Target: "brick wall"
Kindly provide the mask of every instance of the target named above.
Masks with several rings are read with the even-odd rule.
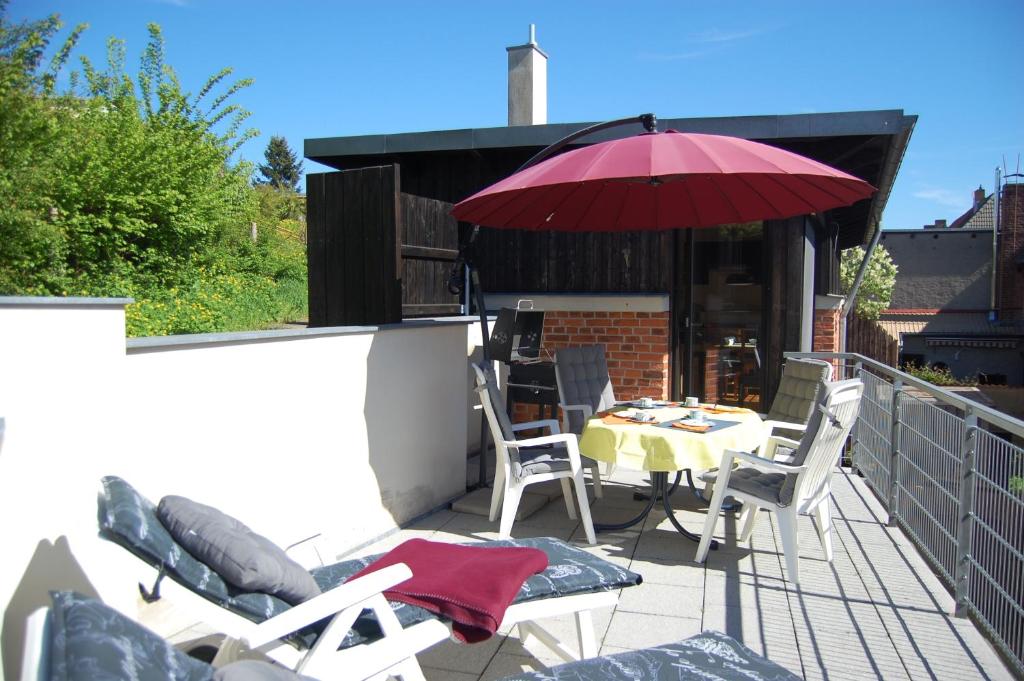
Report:
[[[841,309],[837,307],[824,309],[815,309],[814,314],[813,336],[812,341],[812,352],[839,352],[841,348],[840,340],[841,324]],[[838,377],[839,361],[832,361],[833,367],[833,378]]]
[[[634,399],[645,396],[661,399],[669,398],[669,312],[595,311],[586,312],[568,311],[546,311],[541,347],[552,355],[557,348],[601,343],[605,345],[610,375],[616,398],[621,400]],[[517,422],[536,418],[537,406],[516,404],[513,417]]]
[[[834,309],[816,309],[814,313],[814,320],[812,350],[816,352],[840,352],[840,309]]]
[[[997,248],[997,302],[1001,318],[1006,319],[1024,319],[1024,272],[1017,262],[1019,258],[1024,257],[1024,184],[1009,184],[1004,187],[1000,209],[1000,230]]]

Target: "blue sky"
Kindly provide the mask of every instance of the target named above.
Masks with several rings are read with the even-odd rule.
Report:
[[[68,28],[83,21],[91,24],[76,53],[102,62],[108,36],[127,40],[129,73],[134,73],[147,38],[146,23],[157,22],[164,30],[167,60],[188,90],[198,90],[207,77],[226,65],[256,82],[234,100],[254,113],[249,122],[263,134],[240,150],[245,158],[259,163],[271,134],[283,135],[300,156],[304,138],[505,125],[506,119],[506,46],[525,43],[530,22],[536,24],[538,44],[549,54],[549,122],[599,121],[651,111],[661,118],[799,113],[901,108],[920,117],[882,222],[888,228],[918,227],[937,218],[953,219],[969,207],[973,190],[980,184],[992,192],[995,166],[1024,169],[1024,90],[1020,83],[1024,58],[1019,48],[1024,9],[1021,0],[961,2],[788,2],[485,2],[379,2],[223,0],[12,0],[7,12],[15,20],[39,18],[56,11]],[[306,160],[307,173],[324,169]]]

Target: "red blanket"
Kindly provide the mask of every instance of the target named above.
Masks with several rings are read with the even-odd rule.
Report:
[[[350,578],[354,579],[397,563],[404,563],[413,571],[413,577],[385,592],[386,599],[419,606],[451,620],[456,638],[467,643],[483,641],[493,636],[504,617],[505,612],[528,577],[543,571],[548,565],[547,555],[539,549],[514,547],[483,548],[435,542],[422,539],[412,539],[403,543]]]

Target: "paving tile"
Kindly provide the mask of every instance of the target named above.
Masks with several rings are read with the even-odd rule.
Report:
[[[549,666],[533,657],[508,654],[499,652],[492,660],[480,677],[480,681],[491,681],[501,679],[508,676],[528,672],[548,670]]]
[[[654,584],[645,584],[638,588],[622,589],[616,612],[628,612],[643,613],[676,617],[696,618],[700,616],[703,610],[704,590],[699,587],[691,587]]]
[[[456,672],[451,670],[430,668],[421,664],[422,670],[427,681],[476,681],[481,677],[477,674],[471,673]]]
[[[604,640],[603,644],[632,649],[639,649],[672,642],[687,638],[701,632],[701,618],[682,618],[620,611],[616,611]]]
[[[499,652],[519,656],[529,656],[550,665],[560,663],[562,658],[536,640],[530,640],[525,647],[519,637],[518,628],[513,627]],[[568,615],[540,620],[540,625],[575,652],[579,649],[575,618]],[[592,612],[594,638],[598,646],[600,646],[614,616],[615,609],[609,607],[598,609]]]
[[[463,644],[448,640],[434,646],[418,654],[417,657],[422,667],[429,667],[433,669],[467,673],[479,675],[483,673],[504,642],[505,637],[500,634],[486,641],[473,644]]]
[[[703,587],[705,578],[705,569],[703,565],[693,563],[681,564],[672,559],[644,558],[634,557],[629,565],[629,569],[642,575],[645,583],[640,586],[651,584]]]

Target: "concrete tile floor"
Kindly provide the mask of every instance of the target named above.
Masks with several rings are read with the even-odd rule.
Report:
[[[623,590],[617,607],[594,614],[594,624],[602,655],[656,645],[712,629],[723,631],[805,679],[1006,679],[1013,678],[992,648],[969,620],[954,618],[952,598],[899,530],[884,526],[886,514],[860,478],[845,471],[834,476],[834,563],[826,563],[810,519],[803,519],[799,534],[802,589],[787,583],[778,531],[771,514],[762,514],[749,546],[736,545],[736,519],[727,513],[718,525],[716,536],[724,540],[721,550],[711,553],[705,566],[693,562],[696,545],[676,532],[658,505],[641,528],[599,534],[597,546],[588,546],[578,522],[569,520],[560,498],[514,526],[513,537],[556,536],[644,575],[643,585]],[[428,680],[494,679],[524,670],[542,669],[560,661],[542,648],[525,649],[516,630],[502,632],[489,642],[470,646],[444,642],[419,656]],[[388,549],[407,537],[424,536],[444,541],[483,540],[497,538],[497,525],[482,517],[441,510],[359,553]],[[606,483],[605,498],[591,503],[597,522],[620,522],[638,513],[642,503],[633,500],[633,490],[646,484],[644,474],[620,470]],[[672,497],[679,521],[699,535],[706,514],[683,486]],[[567,641],[575,641],[572,621],[545,623]]]

